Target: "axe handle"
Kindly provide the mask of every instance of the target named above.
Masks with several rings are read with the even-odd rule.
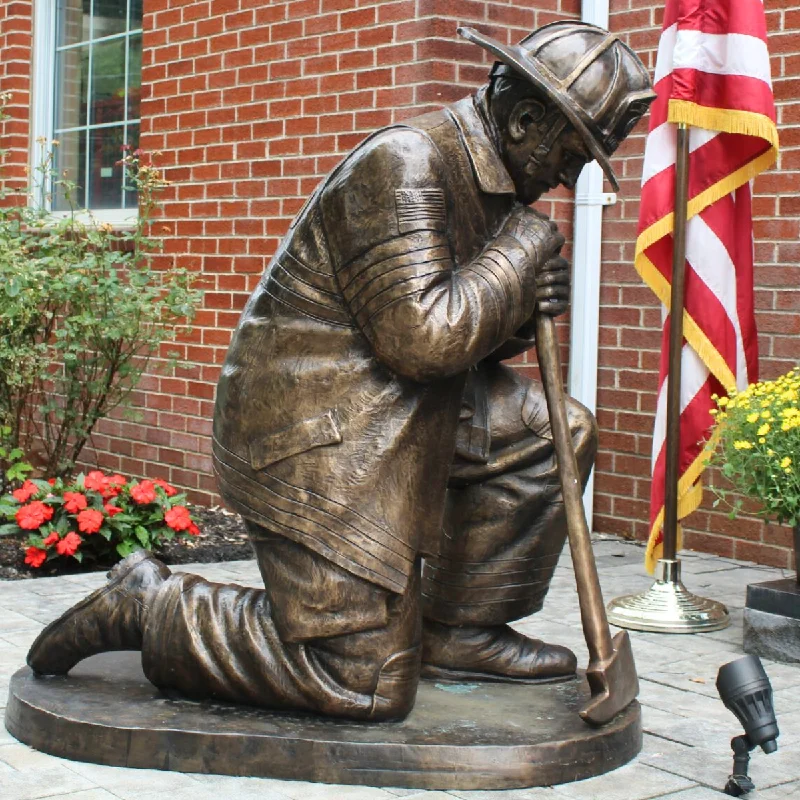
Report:
[[[613,655],[613,647],[591,542],[591,538],[583,507],[581,480],[567,416],[555,322],[552,317],[538,312],[536,327],[536,346],[539,365],[549,413],[566,515],[569,541],[577,587],[582,624],[590,658],[588,666],[604,662]]]

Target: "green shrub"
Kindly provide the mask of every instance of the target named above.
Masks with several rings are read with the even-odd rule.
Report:
[[[131,229],[116,231],[74,208],[66,216],[52,214],[32,200],[56,191],[69,202],[75,187],[52,172],[54,144],[42,143],[42,157],[24,203],[0,183],[0,235],[0,475],[11,466],[9,454],[23,451],[43,474],[68,479],[97,421],[126,400],[164,341],[171,341],[192,318],[200,298],[186,271],[172,268],[159,270],[153,262],[159,243],[149,235],[151,220],[158,207],[158,193],[167,183],[142,151],[120,153],[128,190],[138,193],[139,215]],[[0,95],[0,121],[4,100]]]

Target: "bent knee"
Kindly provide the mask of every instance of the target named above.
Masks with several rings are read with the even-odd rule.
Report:
[[[577,459],[583,476],[585,480],[593,464],[598,445],[598,428],[596,420],[591,411],[578,401],[572,398],[567,398],[567,413],[573,442],[575,447]]]

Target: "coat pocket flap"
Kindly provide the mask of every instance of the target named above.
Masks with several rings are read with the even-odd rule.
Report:
[[[343,440],[333,410],[329,410],[322,415],[305,420],[292,426],[251,441],[249,448],[251,465],[256,470],[260,470],[271,464],[313,448],[339,443]]]

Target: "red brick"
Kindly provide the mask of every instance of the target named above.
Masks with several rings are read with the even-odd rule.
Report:
[[[748,542],[737,540],[734,541],[734,554],[735,558],[748,561],[754,561],[757,563],[781,568],[785,569],[789,568],[790,555],[787,549],[754,542]]]
[[[382,23],[385,22],[398,22],[413,19],[415,11],[415,0],[398,0],[396,3],[389,0],[385,0],[378,6],[378,21]]]
[[[342,111],[362,109],[370,108],[374,107],[374,92],[369,90],[340,94],[338,98],[338,109]]]
[[[296,39],[302,36],[303,32],[303,24],[298,20],[294,20],[283,23],[276,23],[270,27],[270,36],[272,41],[278,41]]]
[[[369,7],[342,13],[339,22],[341,30],[356,29],[361,29],[374,24],[376,21],[376,11],[375,7]]]
[[[304,20],[304,33],[307,35],[318,34],[322,34],[337,30],[338,24],[338,15],[334,14],[321,14]]]

